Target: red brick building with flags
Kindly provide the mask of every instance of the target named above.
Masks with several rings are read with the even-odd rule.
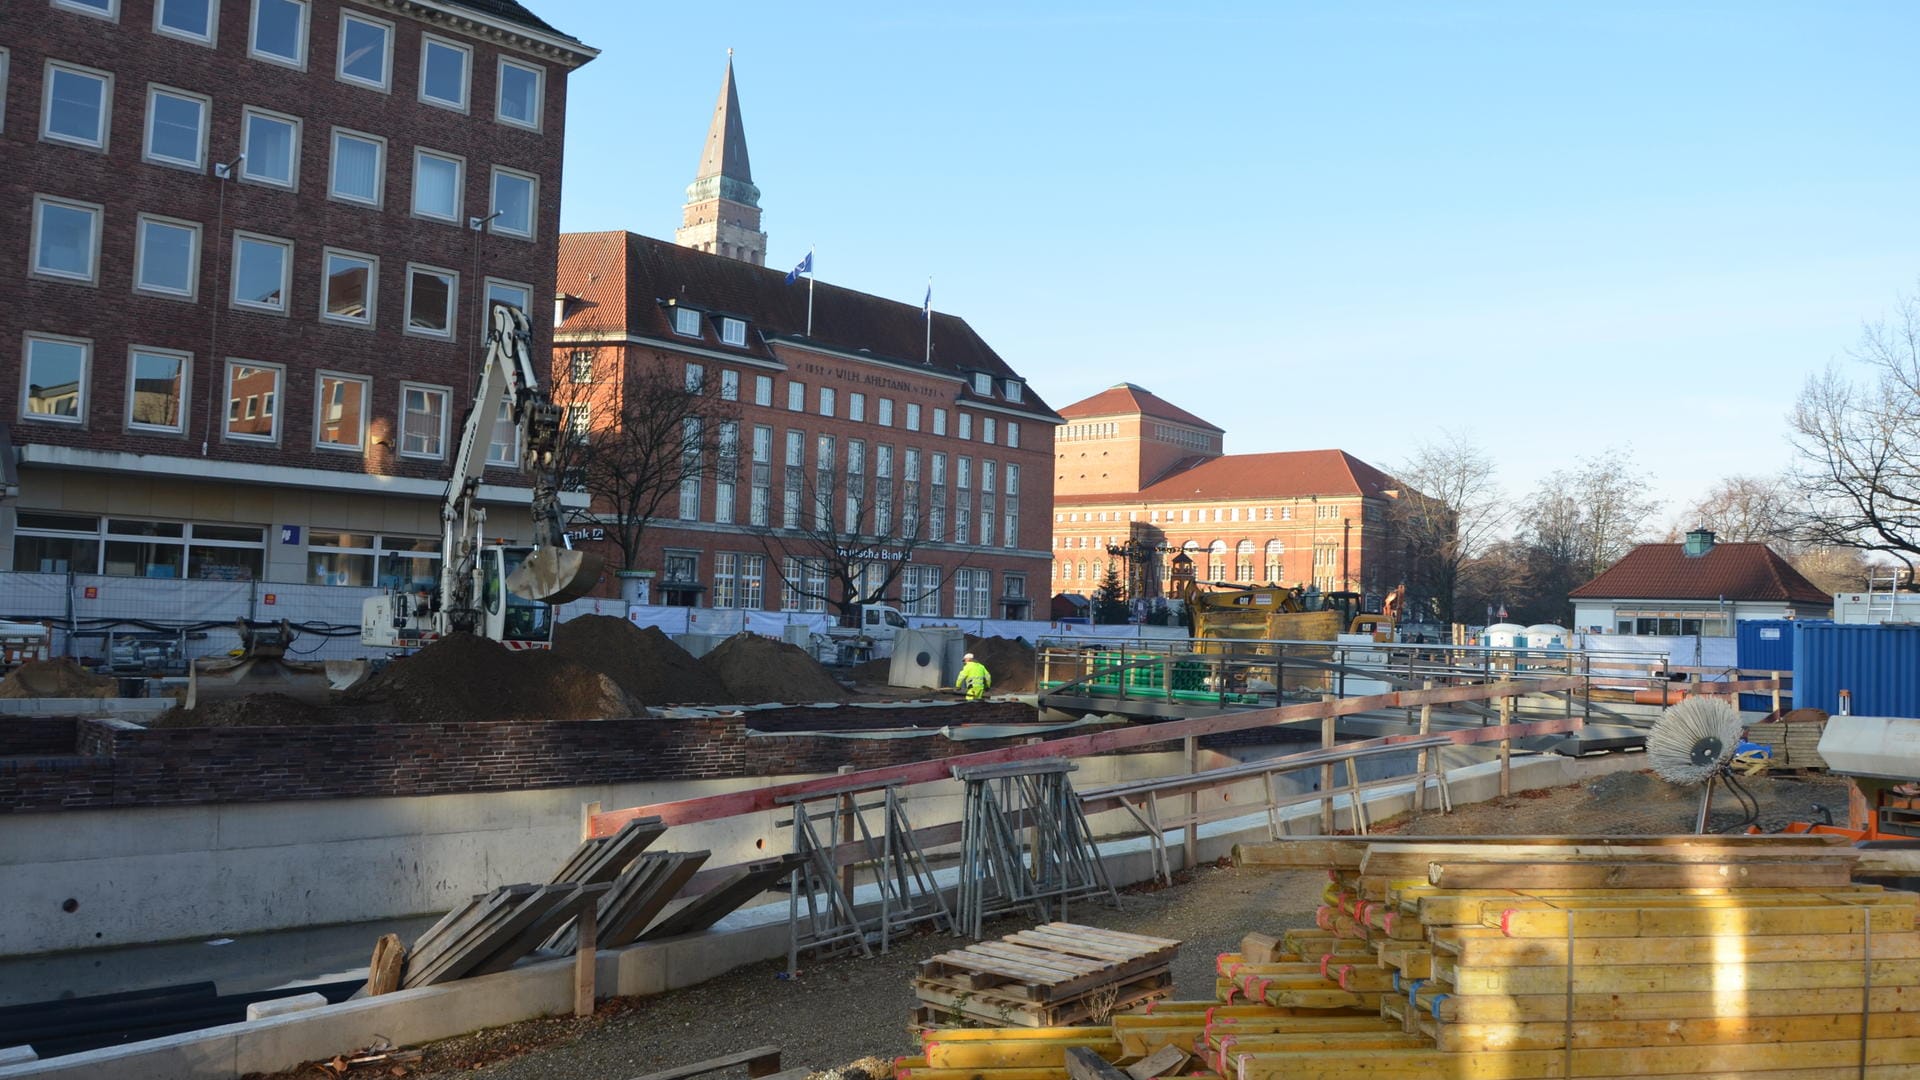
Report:
[[[1123,383],[1062,408],[1054,458],[1053,593],[1090,596],[1101,587],[1111,564],[1132,600],[1165,598],[1170,562],[1182,551],[1192,560],[1198,579],[1237,583],[1315,586],[1321,591],[1360,591],[1370,611],[1401,581],[1404,554],[1393,549],[1389,509],[1400,494],[1396,480],[1341,449],[1227,455],[1223,430],[1135,384]]]

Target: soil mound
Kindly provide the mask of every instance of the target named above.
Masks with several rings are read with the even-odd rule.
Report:
[[[0,680],[0,698],[100,698],[116,696],[118,683],[114,679],[89,673],[68,657],[48,660],[26,662]]]
[[[352,722],[365,718],[358,715],[348,715],[277,693],[266,693],[206,702],[191,710],[178,706],[145,723],[148,728],[291,726]]]
[[[395,661],[373,678],[339,696],[341,705],[363,704],[386,707],[397,722],[440,722],[611,718],[637,715],[641,710],[616,680],[574,659],[546,650],[511,650],[500,644],[468,633],[447,636],[412,655]]]
[[[1032,691],[1034,687],[1036,658],[1036,649],[1022,639],[1014,638],[988,637],[984,638],[967,635],[966,640],[967,651],[973,653],[976,660],[986,666],[992,679],[991,693],[1015,693]]]
[[[870,686],[889,686],[892,658],[876,658],[852,666],[849,670],[849,676],[856,684]]]
[[[637,627],[623,618],[599,615],[584,615],[560,624],[555,631],[552,653],[610,677],[630,697],[643,705],[731,703],[737,701],[718,678],[656,627]]]
[[[752,703],[776,702],[797,703],[848,700],[846,691],[819,662],[798,647],[744,631],[727,639],[700,661],[702,667],[722,683],[733,701]]]

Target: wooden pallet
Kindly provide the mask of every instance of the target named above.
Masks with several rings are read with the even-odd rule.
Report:
[[[1067,923],[1056,922],[935,956],[920,965],[923,979],[960,990],[991,990],[996,996],[1032,1002],[1060,1002],[1104,986],[1126,982],[1139,975],[1166,968],[1181,943],[1168,939],[1129,934]]]
[[[925,978],[914,979],[913,986],[923,1010],[930,1010],[936,1023],[947,1023],[958,1020],[1027,1028],[1071,1026],[1088,1023],[1104,1023],[1115,1013],[1132,1009],[1172,995],[1172,976],[1165,967],[1121,983],[1103,987],[1065,1001],[1042,1003],[998,992],[947,985]]]

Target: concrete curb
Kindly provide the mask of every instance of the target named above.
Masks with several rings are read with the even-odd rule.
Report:
[[[573,960],[563,958],[525,964],[501,973],[184,1034],[45,1060],[0,1066],[0,1080],[227,1080],[252,1072],[274,1072],[368,1045],[383,1037],[397,1046],[413,1046],[534,1017],[566,1013],[572,1010]],[[602,997],[652,994],[693,985],[744,965],[785,956],[788,946],[786,903],[776,903],[736,912],[705,933],[598,953],[596,982]],[[1516,757],[1512,765],[1512,790],[1555,788],[1609,773],[1644,768],[1642,754],[1609,754],[1579,759],[1554,756]],[[1204,863],[1229,855],[1234,844],[1268,839],[1265,810],[1199,828],[1197,854]],[[1143,837],[1101,843],[1103,865],[1116,887],[1153,877],[1151,849]],[[1449,786],[1455,804],[1486,801],[1499,796],[1499,763],[1487,762],[1450,771]],[[1410,809],[1414,788],[1410,782],[1369,792],[1364,801],[1370,818],[1378,823]],[[1302,834],[1318,830],[1319,804],[1312,802],[1289,808],[1283,816]],[[1334,799],[1339,827],[1349,827],[1348,799],[1343,794]],[[1170,860],[1179,865],[1182,838],[1177,831],[1167,836]]]

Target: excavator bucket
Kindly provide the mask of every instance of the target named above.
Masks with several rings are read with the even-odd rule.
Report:
[[[519,597],[553,604],[558,604],[589,595],[601,576],[603,561],[601,557],[589,552],[554,546],[540,546],[534,548],[517,569],[508,575],[506,583],[508,590]]]
[[[261,694],[276,694],[315,704],[326,703],[331,689],[325,664],[288,661],[275,657],[249,657],[200,658],[191,665],[185,706],[190,709],[209,702]]]

